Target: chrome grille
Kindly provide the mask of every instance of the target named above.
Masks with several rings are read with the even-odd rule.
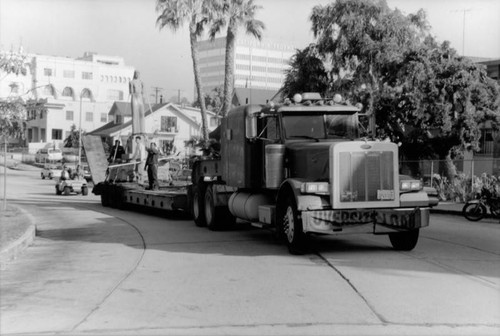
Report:
[[[391,151],[365,151],[361,152],[339,152],[339,186],[338,190],[340,203],[359,202],[379,202],[383,201],[394,200],[394,193],[395,189],[394,182],[394,153]]]

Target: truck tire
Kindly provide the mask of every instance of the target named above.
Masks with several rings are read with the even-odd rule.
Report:
[[[62,194],[61,190],[60,190],[58,185],[55,186],[56,191],[56,195],[61,195]]]
[[[45,179],[45,176],[42,172],[41,175],[41,179]]]
[[[101,192],[101,205],[104,207],[109,207],[109,198],[107,188],[104,188]]]
[[[225,227],[229,226],[234,223],[235,219],[230,212],[227,206],[215,206],[214,185],[208,185],[205,192],[204,205],[204,214],[206,222],[206,226],[213,231],[219,230]]]
[[[282,201],[278,203],[277,212],[277,224],[278,236],[285,240],[289,251],[291,254],[300,255],[307,252],[307,237],[303,231],[302,220],[299,215],[294,197],[292,195],[288,195]]]
[[[64,195],[70,195],[71,191],[71,188],[69,186],[65,186],[67,187],[64,187]]]
[[[400,251],[410,251],[414,249],[418,241],[419,235],[419,229],[403,232],[398,232],[390,233],[389,236],[390,241],[394,249]]]
[[[200,227],[204,227],[207,225],[205,217],[204,206],[204,197],[206,186],[204,183],[199,183],[192,186],[192,191],[191,212],[196,226]]]
[[[83,186],[81,189],[82,196],[83,195],[85,196],[88,195],[88,188],[87,186]]]

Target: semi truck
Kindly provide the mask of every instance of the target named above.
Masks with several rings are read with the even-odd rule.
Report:
[[[221,124],[212,134],[215,145],[210,155],[201,156],[193,163],[190,183],[181,189],[162,189],[158,193],[107,181],[99,188],[103,205],[133,203],[147,207],[165,208],[190,212],[197,226],[218,230],[240,221],[248,222],[255,226],[272,229],[286,244],[291,254],[306,253],[314,235],[336,235],[352,233],[365,233],[388,236],[393,249],[409,251],[417,245],[420,229],[429,226],[430,208],[438,203],[437,198],[423,189],[422,181],[399,173],[399,158],[398,147],[395,143],[361,137],[359,119],[362,108],[345,103],[339,95],[327,100],[316,93],[302,93],[280,104],[246,105],[234,108],[221,120]]]

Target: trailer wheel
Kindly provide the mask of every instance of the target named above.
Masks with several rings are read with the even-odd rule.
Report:
[[[45,176],[42,172],[41,175],[41,179],[45,179]]]
[[[307,247],[307,237],[303,231],[302,220],[299,214],[295,200],[293,196],[289,195],[282,201],[278,204],[277,217],[277,228],[279,237],[285,240],[290,253],[298,255],[306,253]]]
[[[203,227],[207,225],[205,217],[204,206],[204,195],[206,187],[204,183],[200,183],[192,186],[192,194],[191,211],[195,224],[199,227]]]
[[[62,194],[61,190],[60,190],[58,185],[55,186],[56,191],[56,195],[61,195]]]
[[[400,251],[410,251],[414,249],[418,241],[419,235],[419,229],[409,231],[405,232],[398,232],[390,233],[389,236],[390,241],[394,249]]]
[[[204,213],[206,221],[206,224],[209,229],[214,231],[230,225],[234,223],[235,219],[230,212],[227,206],[215,206],[215,197],[213,189],[215,187],[212,185],[208,185],[206,189],[204,203]]]
[[[83,186],[81,189],[82,195],[84,196],[88,195],[88,188],[87,186]]]
[[[64,195],[69,195],[71,192],[71,188],[69,186],[65,186],[67,187],[64,187]]]

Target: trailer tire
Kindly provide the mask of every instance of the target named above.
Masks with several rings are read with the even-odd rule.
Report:
[[[414,249],[418,241],[419,235],[419,229],[403,232],[398,232],[390,233],[389,236],[390,241],[394,249],[400,251],[410,251]]]
[[[71,188],[69,186],[65,186],[67,187],[64,187],[64,195],[70,195],[71,191]]]
[[[204,213],[208,229],[215,231],[229,226],[235,222],[235,218],[230,212],[227,206],[215,206],[214,185],[208,185],[205,192],[204,205]]]
[[[205,217],[204,206],[204,197],[206,185],[203,183],[199,183],[192,186],[192,193],[191,210],[192,216],[196,226],[200,227],[204,227],[207,225]]]
[[[62,194],[61,190],[60,190],[58,185],[55,186],[56,191],[56,195],[61,195]]]
[[[278,203],[277,212],[277,224],[278,236],[286,242],[289,252],[295,255],[299,255],[307,253],[307,237],[303,231],[302,220],[298,211],[295,199],[292,194],[288,194]]]
[[[88,196],[88,187],[85,186],[81,188],[81,191],[82,195],[86,196],[87,194]]]

